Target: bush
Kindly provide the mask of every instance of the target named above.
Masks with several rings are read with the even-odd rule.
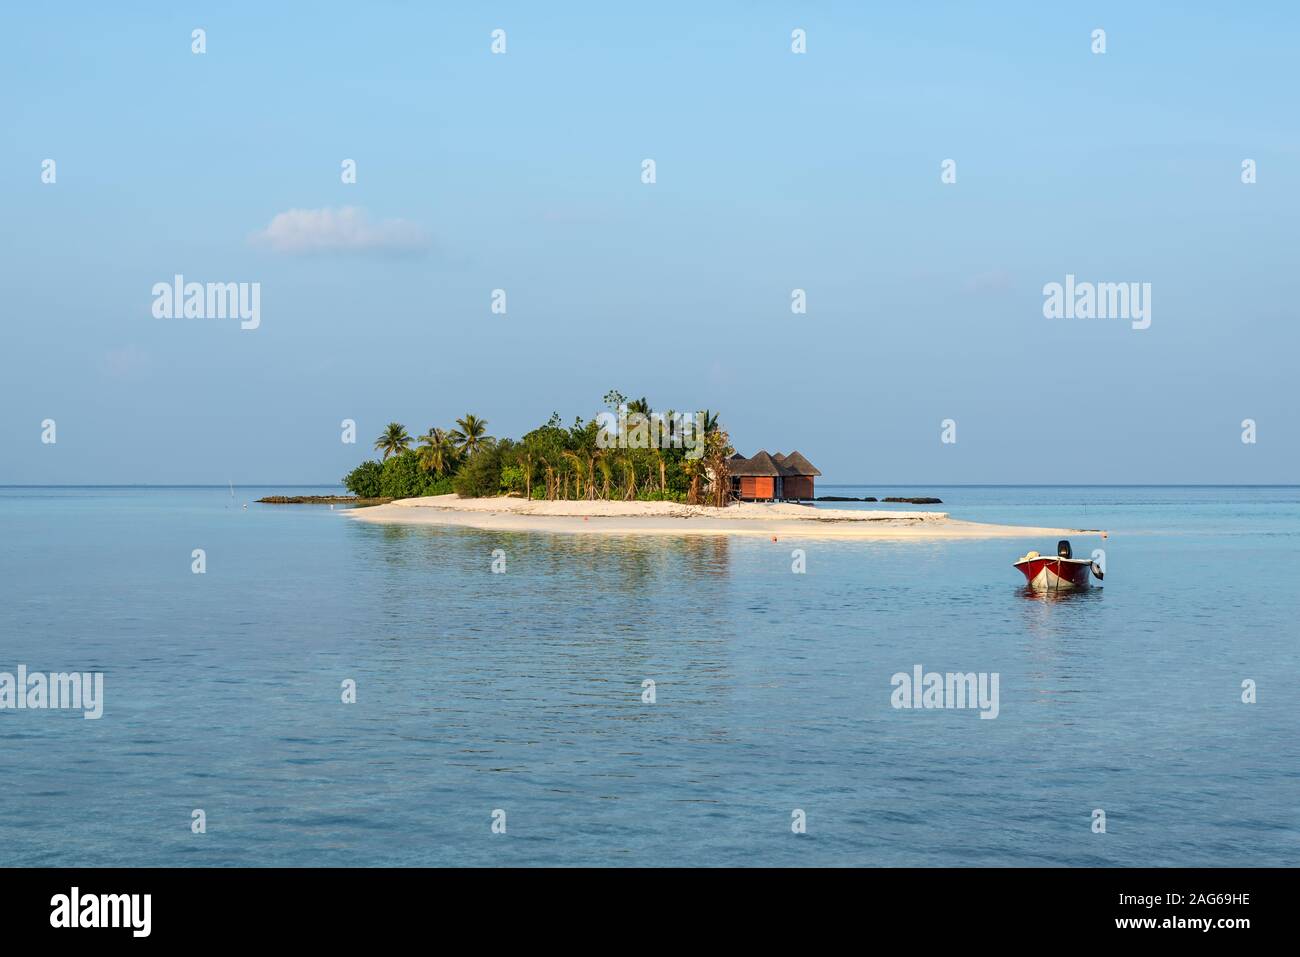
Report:
[[[454,489],[457,495],[467,498],[493,496],[499,492],[501,472],[499,458],[485,450],[474,455],[464,464],[454,478]]]
[[[637,495],[637,501],[666,501],[680,503],[686,502],[686,494],[683,492],[678,492],[670,489],[666,492],[656,489],[652,491],[642,490]]]
[[[384,467],[379,461],[370,460],[362,463],[345,476],[342,480],[343,485],[353,494],[363,498],[381,497],[381,483]]]
[[[429,476],[421,494],[423,496],[428,496],[449,494],[454,491],[454,478],[450,475],[444,475],[442,476]]]
[[[403,498],[447,494],[453,492],[453,477],[449,475],[438,476],[428,473],[420,466],[418,457],[414,451],[408,451],[380,462],[372,460],[364,462],[342,479],[343,483],[352,494],[365,498]]]
[[[503,465],[514,457],[515,444],[509,440],[502,440],[473,454],[462,466],[455,476],[453,482],[455,492],[461,497],[486,497],[498,495],[503,489]],[[519,485],[522,489],[522,471],[516,469],[519,474]]]
[[[382,496],[392,498],[407,498],[421,496],[427,483],[427,473],[421,468],[417,454],[409,450],[389,458],[383,463],[380,487]]]
[[[523,492],[525,488],[525,482],[524,469],[517,465],[508,465],[501,468],[500,485],[502,490],[510,492]]]

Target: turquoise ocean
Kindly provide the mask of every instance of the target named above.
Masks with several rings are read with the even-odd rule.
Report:
[[[103,672],[104,709],[98,721],[71,710],[0,710],[0,866],[223,865],[1119,865],[1300,865],[1300,487],[818,487],[822,495],[939,496],[953,517],[995,523],[1108,529],[1108,538],[1075,537],[1077,556],[1105,549],[1105,587],[1052,601],[1027,593],[1012,562],[1027,550],[1056,547],[1041,538],[876,543],[739,537],[601,537],[390,526],[350,521],[341,507],[255,505],[264,494],[321,494],[333,488],[0,488],[0,672]],[[999,714],[987,721],[974,709],[895,709],[891,677],[920,665],[927,671],[998,673]],[[191,572],[195,548],[206,554],[205,574]],[[206,834],[191,830],[194,810],[204,811]],[[491,572],[495,549],[504,552],[505,573]],[[352,680],[357,702],[340,700]],[[792,572],[799,548],[807,571]]]

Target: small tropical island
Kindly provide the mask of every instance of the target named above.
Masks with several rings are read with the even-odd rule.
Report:
[[[380,457],[362,463],[341,480],[350,493],[362,499],[430,497],[451,494],[464,498],[519,496],[531,500],[672,502],[723,507],[731,502],[728,461],[735,453],[716,413],[708,411],[687,415],[671,411],[656,414],[644,398],[630,401],[616,390],[604,396],[609,411],[586,422],[579,416],[566,428],[557,413],[518,440],[489,436],[485,419],[470,413],[456,420],[453,428],[432,427],[415,439],[402,424],[392,421],[373,444]],[[619,422],[631,423],[621,436],[616,428]],[[643,440],[635,433],[644,428]]]
[[[991,525],[954,520],[945,512],[821,508],[813,506],[815,477],[821,474],[803,455],[761,452],[749,458],[737,453],[716,412],[655,412],[645,398],[631,400],[615,389],[604,395],[605,410],[588,422],[579,417],[566,427],[557,413],[517,440],[488,435],[488,422],[472,413],[456,419],[453,428],[431,427],[416,439],[401,423],[391,422],[373,444],[380,457],[363,462],[342,479],[355,504],[371,506],[346,511],[360,521],[459,526],[484,529],[619,534],[729,534],[872,538],[957,538],[1089,534],[1085,530]],[[885,502],[939,504],[939,499],[892,499]]]

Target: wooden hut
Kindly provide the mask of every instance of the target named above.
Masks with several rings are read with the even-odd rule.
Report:
[[[808,500],[815,498],[815,477],[821,475],[820,471],[798,451],[792,451],[789,455],[774,459],[784,472],[783,485],[785,499]]]
[[[814,477],[822,474],[800,453],[769,455],[764,449],[747,458],[737,453],[728,461],[733,497],[743,500],[798,500],[814,498]]]

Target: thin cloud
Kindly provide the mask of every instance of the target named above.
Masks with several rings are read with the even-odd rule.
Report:
[[[358,207],[343,207],[336,209],[293,209],[277,214],[265,229],[256,232],[249,238],[252,244],[280,253],[301,254],[332,252],[349,252],[395,254],[414,254],[427,250],[431,241],[427,233],[418,226],[405,220],[393,219],[377,222],[371,221],[366,211]]]

